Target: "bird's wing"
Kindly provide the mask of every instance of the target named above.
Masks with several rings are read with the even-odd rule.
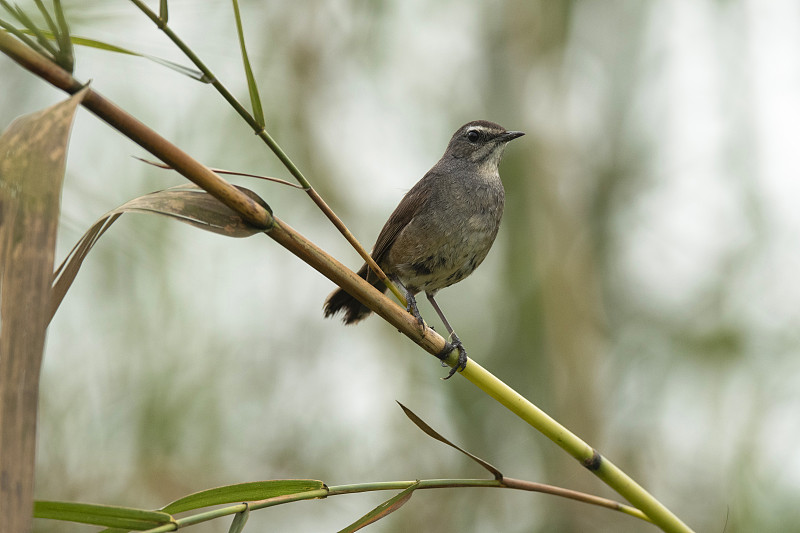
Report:
[[[431,187],[426,186],[430,180],[434,178],[430,171],[415,185],[408,192],[403,198],[382,229],[373,248],[372,257],[378,264],[382,262],[401,230],[408,225],[420,209],[427,201],[430,195]]]

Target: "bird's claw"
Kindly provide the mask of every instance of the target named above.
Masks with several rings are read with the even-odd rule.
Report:
[[[445,360],[450,353],[455,349],[457,349],[459,353],[457,364],[452,367],[448,375],[442,379],[446,380],[453,376],[456,371],[462,371],[466,368],[467,362],[467,353],[462,343],[458,337],[454,335],[453,343],[446,342],[444,347],[437,357],[442,360],[442,366],[447,366]]]

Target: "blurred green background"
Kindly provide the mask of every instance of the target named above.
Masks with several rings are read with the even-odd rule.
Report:
[[[697,531],[800,532],[800,358],[798,169],[800,165],[800,7],[787,0],[519,1],[241,2],[250,56],[262,91],[268,129],[366,247],[403,194],[439,158],[455,128],[480,117],[528,134],[508,148],[501,170],[508,196],[503,227],[489,258],[472,277],[437,297],[474,358],[618,464]],[[416,430],[393,402],[400,400],[446,436],[513,476],[615,497],[565,453],[460,378],[442,383],[439,364],[377,317],[351,328],[322,318],[321,305],[334,285],[267,238],[227,239],[153,217],[126,214],[97,244],[50,327],[41,386],[36,497],[157,508],[187,493],[222,484],[283,477],[318,478],[331,485],[382,480],[484,476],[477,466]],[[213,90],[143,59],[78,48],[76,74],[207,165],[281,177],[289,174]],[[375,531],[639,532],[654,528],[622,515],[538,494],[472,489],[418,493],[403,509],[370,528]],[[63,201],[59,261],[95,219],[132,197],[183,182],[179,176],[136,161],[145,152],[84,111],[79,114],[72,137]],[[247,98],[230,2],[172,0],[170,24],[244,102]],[[73,33],[188,64],[160,32],[129,2],[63,0]],[[336,531],[389,495],[372,493],[305,502],[252,513],[246,531]],[[354,269],[361,261],[301,191],[241,178],[233,180],[258,191],[284,220]],[[0,55],[0,126],[65,97]],[[37,532],[93,530],[37,520]],[[228,519],[192,528],[199,532],[227,532]],[[433,311],[424,301],[420,310],[437,326]]]

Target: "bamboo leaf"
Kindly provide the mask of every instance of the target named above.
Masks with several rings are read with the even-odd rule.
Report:
[[[283,495],[294,494],[321,489],[324,485],[323,481],[302,479],[290,479],[288,480],[274,480],[253,482],[230,485],[201,491],[177,500],[162,508],[163,512],[173,514],[214,505],[261,500]]]
[[[76,45],[85,46],[107,51],[140,57],[149,60],[166,67],[183,75],[204,83],[209,83],[209,80],[198,70],[155,56],[134,51],[108,43],[88,38],[76,36],[71,36],[70,39],[72,43]]]
[[[105,214],[85,233],[72,249],[54,274],[48,321],[52,318],[73,282],[84,260],[97,241],[120,216],[127,212],[149,213],[168,217],[214,233],[237,238],[248,237],[262,231],[244,222],[239,215],[202,189],[192,184],[185,184],[136,198]],[[237,187],[242,191],[271,212],[266,202],[253,192],[243,187]]]
[[[147,54],[128,51],[129,54],[144,58],[168,68],[178,73],[200,82],[205,83],[210,83],[211,81],[200,71],[156,56],[152,56]]]
[[[495,479],[499,480],[503,480],[503,474],[497,468],[480,458],[454,444],[442,436],[409,409],[399,402],[397,402],[403,410],[407,417],[424,432],[433,438],[442,442],[464,454],[480,465],[494,475]]]
[[[59,46],[59,64],[66,70],[71,73],[74,71],[74,51],[73,44],[71,40],[70,32],[63,9],[61,5],[61,0],[54,0],[54,7],[58,30],[53,32],[56,36]]]
[[[352,524],[342,530],[338,533],[352,533],[387,516],[401,507],[410,499],[415,489],[419,486],[419,481],[392,498],[384,502]]]
[[[49,30],[46,30],[38,27],[28,15],[18,6],[11,7],[6,0],[0,0],[0,4],[20,22],[25,29],[19,30],[7,22],[0,20],[0,25],[19,38],[38,53],[50,59],[63,68],[71,73],[74,68],[74,56],[71,42],[69,40],[69,29],[63,11],[60,0],[54,0],[55,21],[41,0],[34,0],[37,7]],[[24,34],[36,36],[36,42],[27,38]],[[51,45],[50,40],[55,40],[56,46]]]
[[[51,55],[47,48],[44,48],[35,41],[28,37],[23,30],[19,30],[12,24],[0,18],[0,27],[4,29],[22,41],[27,46],[32,49],[37,53],[45,57],[51,57]],[[0,0],[0,4],[14,15],[15,13],[4,0]]]
[[[243,61],[254,118],[258,124],[263,128],[265,125],[265,121],[259,92],[247,53],[245,43],[244,35],[239,8],[238,0],[232,0],[233,5],[238,36],[240,44],[242,59]]]
[[[138,52],[108,43],[89,38],[77,36],[68,35],[70,55],[72,55],[72,50],[71,45],[79,45],[106,51],[139,57],[152,61],[193,79],[205,83],[211,82],[200,71],[159,57]],[[28,30],[15,30],[21,34],[17,36],[25,40],[26,44],[32,47],[38,47],[34,41],[32,41],[25,36],[26,33],[31,34],[32,32]],[[58,36],[49,31],[41,30],[42,34],[49,39],[58,39]],[[8,27],[0,19],[0,25],[13,33],[12,27]],[[57,19],[63,19],[63,12],[59,18],[59,12],[57,10]]]
[[[248,224],[234,211],[196,185],[184,184],[133,199],[108,214],[119,214],[130,212],[150,213],[169,217],[196,227],[222,235],[239,238],[248,237],[263,231]],[[236,186],[240,190],[271,212],[267,203],[251,190]]]
[[[0,289],[0,321],[2,328],[0,339],[0,438],[0,469],[4,489],[0,491],[0,531],[28,531],[30,527],[33,487],[37,408],[40,368],[44,346],[63,179],[65,168],[69,136],[76,110],[86,94],[85,88],[69,99],[39,112],[21,117],[14,121],[0,137]]]
[[[141,57],[145,57],[144,55],[112,44],[88,38],[77,36],[71,36],[71,42],[74,44],[98,49],[106,51]]]
[[[51,56],[55,57],[57,50],[48,41],[42,30],[38,29],[37,25],[32,20],[19,6],[16,6],[12,9],[7,6],[4,1],[5,6],[22,25],[29,30],[29,32],[35,36],[39,45],[46,49]]]
[[[34,0],[51,33],[58,36],[59,32],[58,28],[57,28],[53,19],[45,7],[42,0]]]
[[[145,530],[172,522],[174,517],[164,512],[122,507],[82,503],[55,501],[37,501],[34,505],[34,517],[96,525],[131,530]]]

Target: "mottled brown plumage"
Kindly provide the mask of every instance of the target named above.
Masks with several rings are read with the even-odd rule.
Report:
[[[433,298],[437,291],[458,282],[471,274],[484,259],[496,237],[504,207],[504,189],[499,176],[498,165],[507,142],[521,136],[522,132],[508,131],[493,122],[475,121],[464,125],[453,135],[443,156],[403,198],[382,229],[373,248],[372,257],[390,278],[406,291],[410,311],[422,323],[413,295],[424,291],[451,335],[453,342],[447,352],[457,347],[460,353],[458,369],[466,366],[466,352]],[[325,317],[343,311],[345,324],[355,323],[369,316],[371,310],[342,289],[337,289],[328,298],[324,307]],[[380,291],[387,288],[365,264],[357,273]]]

